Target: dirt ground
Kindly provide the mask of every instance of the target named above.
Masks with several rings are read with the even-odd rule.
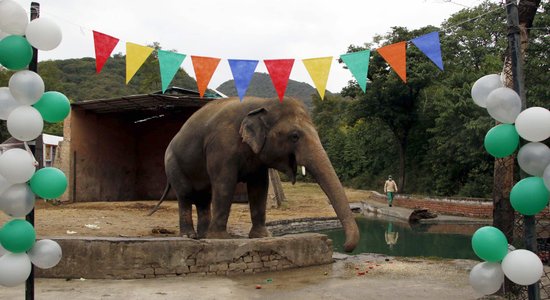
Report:
[[[177,201],[165,201],[157,212],[151,216],[147,216],[148,212],[154,207],[157,201],[107,202],[66,203],[55,204],[42,200],[37,200],[35,207],[35,229],[38,236],[115,236],[131,237],[154,236],[174,236],[178,234],[178,208]],[[283,186],[287,200],[280,208],[270,208],[267,213],[267,221],[313,217],[331,217],[336,216],[325,195],[317,184],[307,183],[297,183],[293,185],[283,182]],[[251,226],[248,204],[237,203],[232,205],[228,226],[228,230],[232,235],[247,236]],[[369,191],[345,189],[350,202],[357,202],[374,196]],[[0,224],[10,219],[7,215],[1,214],[0,219]]]

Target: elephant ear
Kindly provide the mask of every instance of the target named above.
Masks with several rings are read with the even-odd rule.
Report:
[[[250,146],[254,153],[258,154],[262,149],[265,142],[267,129],[267,125],[263,117],[268,111],[264,108],[259,108],[249,112],[247,116],[243,120],[241,124],[239,132],[242,138],[243,142],[247,143]]]

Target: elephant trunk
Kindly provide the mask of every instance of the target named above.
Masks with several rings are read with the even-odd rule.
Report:
[[[309,152],[302,164],[306,167],[307,170],[316,180],[329,199],[344,229],[346,238],[344,249],[347,253],[353,251],[359,240],[359,230],[357,224],[349,206],[348,200],[343,188],[325,151],[319,143],[314,151]]]

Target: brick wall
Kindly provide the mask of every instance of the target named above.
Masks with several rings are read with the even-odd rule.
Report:
[[[441,214],[461,216],[481,218],[492,218],[493,205],[491,199],[467,198],[423,198],[421,199],[404,195],[398,195],[394,200],[394,204],[399,207],[404,207],[412,209],[423,208],[427,209],[433,212]]]

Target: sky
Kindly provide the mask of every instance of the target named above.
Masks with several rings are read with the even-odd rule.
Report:
[[[349,45],[362,45],[367,42],[371,42],[374,35],[389,33],[392,26],[402,26],[411,30],[430,25],[438,26],[452,15],[462,9],[480,4],[482,0],[393,0],[371,1],[349,0],[202,0],[160,0],[154,1],[130,0],[38,0],[42,17],[50,18],[60,26],[64,37],[61,43],[55,50],[39,52],[39,60],[95,57],[92,29],[121,39],[113,53],[125,53],[126,41],[146,46],[158,41],[164,50],[174,50],[187,56],[182,66],[187,73],[195,78],[190,55],[209,56],[222,59],[208,87],[215,88],[225,81],[233,79],[227,59],[280,59],[295,58],[295,62],[290,78],[300,82],[313,83],[300,59],[334,56],[327,84],[327,90],[338,93],[352,78],[351,73],[336,62],[338,56],[345,53]],[[13,0],[28,10],[31,1]],[[268,73],[265,65],[261,61],[255,71]]]

